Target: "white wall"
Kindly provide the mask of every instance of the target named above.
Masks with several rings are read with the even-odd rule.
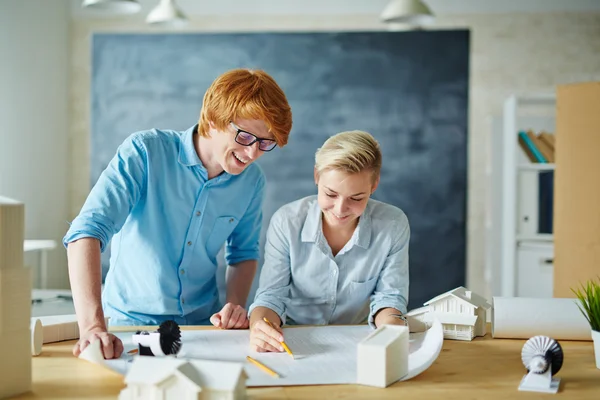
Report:
[[[69,32],[70,10],[68,0],[0,0],[0,194],[24,201],[26,209],[26,239],[53,239],[60,241],[67,228],[68,192],[67,176],[68,160],[68,86]],[[49,282],[52,287],[65,286],[67,282],[65,251],[60,247],[49,254]],[[28,256],[25,261],[30,265],[37,260]]]
[[[471,42],[468,157],[468,241],[467,284],[470,289],[485,296],[489,296],[489,288],[484,279],[484,270],[486,171],[490,133],[489,117],[501,113],[503,100],[514,92],[541,91],[554,91],[556,84],[588,80],[600,80],[600,13],[596,12],[576,13],[460,15],[440,16],[434,29],[467,28],[471,29]],[[143,23],[144,14],[126,18],[78,19],[73,22],[71,71],[72,77],[70,142],[72,150],[70,155],[71,191],[69,217],[75,217],[89,192],[89,138],[90,36],[94,31],[111,32],[156,32]],[[254,15],[250,16],[234,15],[194,16],[187,30],[199,32],[375,30],[386,29],[373,14],[333,16],[329,15],[268,16]]]

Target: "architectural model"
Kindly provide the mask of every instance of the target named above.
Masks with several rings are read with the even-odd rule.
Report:
[[[409,330],[407,326],[384,325],[375,331],[358,343],[357,354],[357,383],[359,384],[379,387],[384,388],[401,379],[408,374],[409,345]]]
[[[23,266],[24,220],[24,204],[0,196],[0,366],[0,398],[11,397],[29,391],[31,387],[31,359],[32,347],[30,327],[31,303],[31,284],[30,269]]]
[[[126,388],[122,390],[119,396],[119,400],[137,400],[158,398],[167,400],[190,399],[215,400],[240,400],[246,398],[246,382],[247,376],[241,363],[218,361],[177,359],[171,356],[164,357],[136,356],[125,378]]]
[[[446,339],[465,340],[469,341],[478,336],[485,336],[486,332],[486,317],[487,311],[491,306],[484,298],[463,287],[459,287],[437,296],[424,304],[429,307],[431,315],[438,319],[443,324],[444,338]]]
[[[32,318],[32,320],[36,319],[41,322],[43,333],[43,344],[69,340],[74,340],[79,339],[79,329],[76,314],[70,314],[68,315],[46,316],[36,318]],[[105,317],[105,322],[108,326],[109,317]]]

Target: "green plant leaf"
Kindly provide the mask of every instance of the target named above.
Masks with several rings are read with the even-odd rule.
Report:
[[[577,305],[579,309],[587,320],[592,330],[600,331],[600,278],[597,280],[589,280],[584,284],[580,284],[581,287],[576,289],[571,289],[579,301]]]

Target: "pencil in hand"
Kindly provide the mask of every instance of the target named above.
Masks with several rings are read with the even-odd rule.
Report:
[[[295,358],[291,350],[285,342],[285,341],[280,342],[280,343],[288,355],[293,359],[295,359]],[[275,329],[275,328],[271,322],[265,317],[263,317],[263,320],[271,327]]]
[[[280,378],[279,374],[257,360],[247,355],[246,359],[250,362],[252,363],[265,372],[272,376],[276,378]]]

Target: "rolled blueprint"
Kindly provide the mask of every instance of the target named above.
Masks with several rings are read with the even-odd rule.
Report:
[[[591,340],[591,328],[587,320],[578,308],[579,301],[571,298],[534,298],[512,297],[493,297],[492,316],[492,337],[497,338],[527,339],[537,335],[545,335],[557,340]]]

